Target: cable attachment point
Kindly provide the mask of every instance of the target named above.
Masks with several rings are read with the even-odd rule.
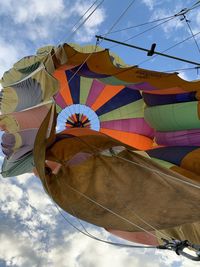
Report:
[[[171,240],[167,240],[163,238],[162,239],[164,242],[164,244],[157,247],[159,249],[167,249],[176,252],[177,255],[181,255],[191,260],[196,261],[200,261],[200,246],[198,245],[191,244],[188,240],[177,240],[173,239]],[[185,252],[184,249],[188,248],[188,252]],[[195,253],[196,255],[193,254]],[[191,254],[190,252],[191,250]]]
[[[153,43],[151,46],[150,50],[147,52],[147,56],[151,56],[155,53],[156,43]]]

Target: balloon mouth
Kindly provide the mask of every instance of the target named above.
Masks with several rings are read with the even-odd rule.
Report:
[[[66,107],[58,114],[57,120],[57,124],[56,128],[57,132],[59,132],[67,129],[76,128],[87,128],[98,131],[100,130],[100,122],[98,117],[94,110],[87,106],[82,104],[74,104]]]
[[[66,128],[90,128],[91,124],[90,125],[90,120],[83,114],[75,113],[66,120]]]

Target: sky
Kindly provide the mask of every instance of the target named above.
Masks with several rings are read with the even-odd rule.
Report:
[[[177,14],[181,9],[190,7],[197,1],[185,0],[136,0],[128,10],[123,14],[127,7],[132,1],[105,0],[92,15],[76,32],[72,33],[75,24],[94,1],[86,0],[76,0],[72,1],[66,0],[1,0],[0,15],[0,76],[13,65],[16,61],[25,56],[34,54],[39,47],[47,45],[58,45],[65,42],[73,42],[83,45],[96,43],[95,34],[102,35],[106,33],[106,37],[136,45],[149,49],[152,43],[157,43],[156,50],[162,52],[192,35],[186,22],[177,16],[171,20],[150,31],[146,30],[156,25],[155,23],[133,28],[132,26],[167,17]],[[198,264],[177,256],[173,253],[153,250],[118,248],[92,240],[78,232],[68,225],[54,204],[44,191],[38,178],[30,174],[25,174],[20,176],[6,179],[0,178],[0,267],[28,267],[104,267],[111,266],[119,267],[123,266],[130,267],[191,267],[198,266]],[[127,64],[138,65],[143,68],[165,71],[189,68],[195,66],[173,60],[159,57],[147,57],[146,53],[104,41],[100,45],[109,49],[121,57]],[[200,62],[200,51],[192,38],[168,51],[166,53],[195,61]],[[194,34],[200,32],[200,8],[196,8],[186,14],[190,27]],[[115,240],[105,231],[88,224],[87,229],[95,235],[108,240]],[[198,69],[180,71],[180,76],[187,80],[199,79]],[[63,214],[73,223],[80,227],[77,221],[69,215]],[[199,43],[200,33],[195,40]],[[145,34],[139,34],[145,30]],[[4,160],[2,154],[0,160]],[[131,28],[122,31],[125,28]]]

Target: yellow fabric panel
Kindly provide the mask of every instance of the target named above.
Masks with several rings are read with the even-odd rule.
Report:
[[[21,147],[22,143],[22,139],[19,133],[16,133],[14,134],[15,138],[15,142],[14,149],[13,147],[14,153],[16,151]]]
[[[59,87],[59,82],[44,69],[42,69],[34,75],[33,74],[32,79],[36,79],[39,83],[41,87],[43,95],[42,94],[43,101],[47,101],[58,91]]]
[[[5,114],[13,112],[16,108],[18,104],[18,97],[16,92],[12,87],[8,87],[4,89],[3,90],[3,97],[1,101],[1,110],[2,114]]]
[[[17,122],[13,116],[11,115],[4,115],[0,117],[0,129],[7,132],[14,133],[18,132],[20,128]]]

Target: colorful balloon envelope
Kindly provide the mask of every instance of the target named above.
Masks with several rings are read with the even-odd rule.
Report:
[[[2,139],[2,150],[5,156],[1,174],[6,177],[20,174],[31,171],[35,164],[33,157],[33,152],[38,131],[52,106],[56,106],[56,115],[52,119],[56,126],[57,133],[86,128],[110,137],[124,145],[131,150],[140,151],[150,160],[168,171],[174,171],[192,182],[199,184],[200,180],[200,107],[199,103],[200,93],[200,81],[188,82],[183,80],[175,73],[165,73],[141,69],[135,66],[127,66],[115,55],[106,50],[94,46],[81,48],[76,45],[63,44],[58,47],[49,46],[38,50],[37,55],[25,58],[16,63],[11,70],[5,73],[1,81],[3,88],[1,95],[1,109],[0,126],[4,133]],[[126,233],[115,231],[119,229],[107,229],[117,235],[125,237]],[[138,235],[135,240],[145,240],[145,234]],[[52,123],[47,126],[50,133]],[[134,236],[126,238],[133,240]]]

